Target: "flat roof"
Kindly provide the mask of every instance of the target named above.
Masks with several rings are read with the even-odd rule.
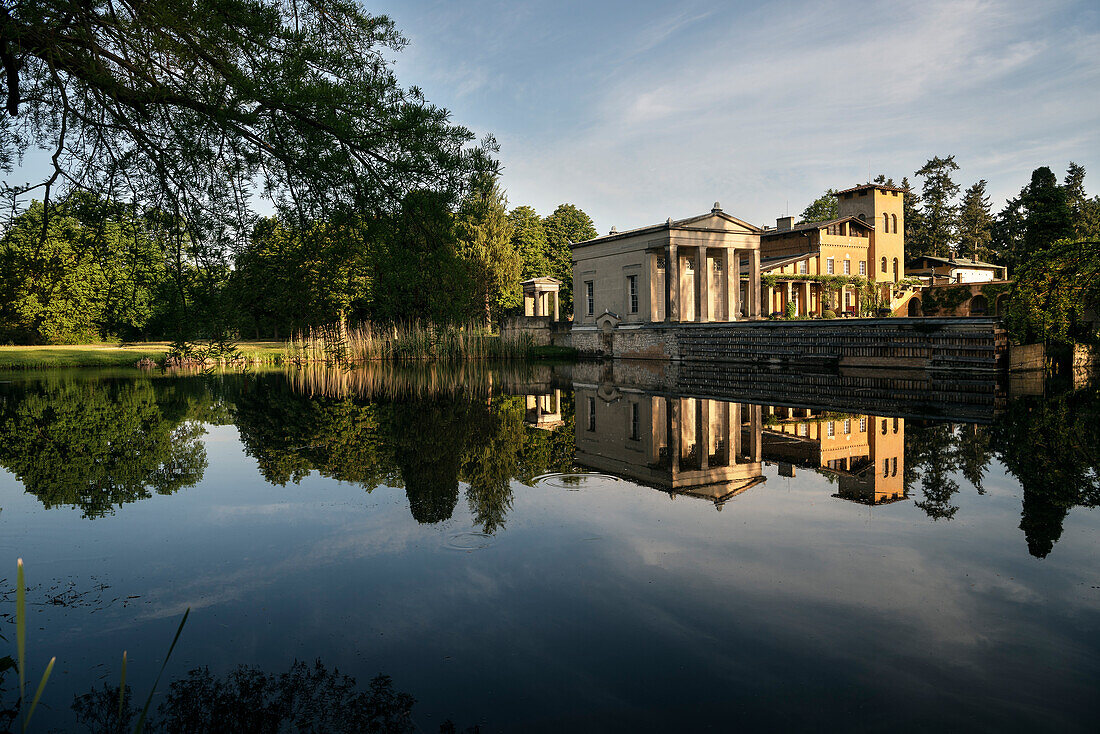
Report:
[[[887,191],[906,192],[909,190],[901,187],[883,184],[873,183],[865,183],[840,191],[836,192],[836,197],[837,196],[865,189],[878,189]]]

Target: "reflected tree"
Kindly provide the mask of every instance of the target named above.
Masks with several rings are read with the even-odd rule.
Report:
[[[153,493],[170,494],[201,481],[208,462],[201,438],[205,432],[200,422],[189,417],[196,406],[210,404],[209,394],[195,381],[115,381],[63,380],[4,387],[0,401],[0,465],[12,472],[47,508],[68,505],[78,507],[88,519],[104,516],[123,504],[151,497]]]
[[[919,484],[924,499],[914,502],[933,520],[953,518],[959,507],[951,502],[960,487],[951,474],[958,469],[958,459],[955,449],[955,432],[953,424],[941,423],[923,423],[912,421],[906,424],[905,449],[905,481],[907,490],[911,491]]]

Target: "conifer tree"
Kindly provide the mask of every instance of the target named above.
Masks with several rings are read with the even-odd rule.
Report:
[[[901,186],[905,191],[903,195],[904,243],[906,260],[922,253],[918,252],[918,241],[923,224],[920,208],[921,200],[919,194],[913,191],[908,178],[903,176]]]
[[[992,217],[989,199],[986,195],[987,180],[982,179],[967,189],[960,208],[958,230],[958,251],[961,256],[968,256],[976,260],[989,261],[992,257],[990,246],[992,239]]]
[[[944,158],[934,157],[914,174],[923,179],[921,219],[914,229],[914,253],[945,257],[951,257],[951,245],[955,238],[958,219],[958,208],[954,201],[960,187],[951,179],[951,173],[959,169],[952,154]]]
[[[505,309],[519,305],[521,297],[518,286],[522,263],[513,245],[513,230],[507,214],[506,199],[495,177],[483,175],[476,180],[469,195],[463,201],[457,218],[458,250],[468,268],[473,286],[484,309],[485,327],[491,327],[493,317]]]

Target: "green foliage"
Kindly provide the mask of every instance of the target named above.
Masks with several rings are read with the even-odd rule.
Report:
[[[935,313],[952,311],[972,297],[971,288],[965,284],[956,286],[939,286],[925,289],[921,294],[922,300],[922,308],[925,315],[931,315]]]
[[[1044,342],[1067,345],[1075,342],[1100,343],[1100,336],[1097,332],[1097,315],[1100,311],[1100,241],[1075,242],[1065,239],[1035,254],[1017,270],[1013,294],[1008,304],[1004,320],[1011,335],[1019,343]]]
[[[966,190],[960,209],[958,224],[958,253],[986,262],[993,260],[993,254],[991,249],[993,220],[990,207],[990,202],[986,194],[986,181],[982,179]]]
[[[827,320],[834,319],[837,317],[836,313],[830,309],[825,309],[822,313],[822,318]]]
[[[523,280],[547,275],[551,272],[550,261],[549,244],[543,222],[534,209],[528,206],[520,206],[510,211],[508,217],[512,227],[512,245],[522,260],[521,276]]]
[[[833,220],[839,218],[839,203],[836,197],[838,191],[829,187],[824,194],[813,201],[801,212],[800,223],[816,222]]]
[[[590,217],[579,208],[571,204],[561,204],[553,212],[542,220],[546,234],[548,246],[549,275],[562,281],[560,295],[563,314],[571,313],[573,308],[572,277],[572,253],[570,244],[585,241],[596,237],[597,233]]]
[[[462,204],[457,215],[458,252],[466,265],[474,292],[481,307],[486,328],[490,328],[494,319],[505,310],[520,305],[522,297],[519,286],[522,261],[513,243],[513,228],[507,213],[507,202],[495,178],[482,177]]]
[[[960,187],[951,179],[951,173],[959,169],[952,154],[944,158],[935,157],[927,162],[915,175],[923,179],[921,199],[921,215],[911,226],[911,243],[907,240],[908,249],[907,256],[928,255],[949,258],[958,223],[958,207],[953,203]]]
[[[789,320],[794,319],[797,315],[797,308],[795,302],[788,302],[785,309],[784,317]]]
[[[901,187],[906,190],[903,195],[904,243],[905,250],[904,255],[907,260],[918,255],[920,237],[925,227],[921,207],[921,197],[912,189],[908,177],[903,177]]]
[[[1059,185],[1055,176],[1049,168],[1044,166],[1034,170],[1030,183],[1021,193],[1021,204],[1025,211],[1023,243],[1028,256],[1040,252],[1059,240],[1073,238],[1073,225],[1071,209],[1066,191]]]

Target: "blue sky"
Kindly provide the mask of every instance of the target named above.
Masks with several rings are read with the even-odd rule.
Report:
[[[1061,178],[1070,159],[1087,167],[1089,192],[1100,193],[1100,5],[1094,2],[943,2],[893,3],[798,1],[769,3],[671,2],[536,2],[384,0],[365,7],[391,16],[411,42],[395,66],[403,84],[420,86],[432,101],[450,109],[458,122],[498,138],[510,205],[530,204],[545,215],[561,202],[573,202],[592,215],[600,232],[705,212],[717,198],[728,212],[760,225],[801,209],[827,187],[846,188],[881,172],[900,180],[934,155],[956,154],[962,187],[986,177],[996,209],[1027,182],[1032,168],[1049,164]]]

